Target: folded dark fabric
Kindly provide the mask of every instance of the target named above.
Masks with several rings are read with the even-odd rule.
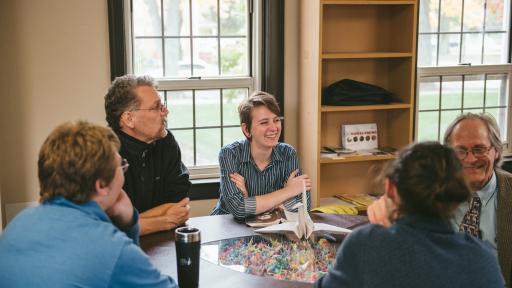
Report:
[[[392,102],[393,98],[393,94],[379,86],[374,85],[349,79],[343,79],[332,84],[325,88],[322,99],[322,104],[325,105],[348,106],[361,105],[384,104]]]

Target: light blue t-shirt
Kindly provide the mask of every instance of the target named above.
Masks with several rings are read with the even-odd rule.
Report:
[[[477,191],[477,195],[480,197],[482,204],[480,216],[480,228],[482,235],[482,240],[487,241],[493,248],[493,252],[497,255],[496,223],[497,197],[497,193],[498,189],[497,184],[497,177],[494,171],[490,180],[481,190]],[[452,223],[457,232],[459,230],[459,226],[469,208],[469,202],[465,202],[460,204],[458,208],[455,210]]]
[[[17,215],[0,237],[0,287],[124,287],[178,287],[173,279],[160,273],[150,262],[148,258],[137,245],[139,229],[137,222],[127,231],[122,231],[112,224],[108,216],[95,201],[88,201],[79,205],[61,197],[56,198],[36,207],[26,209]],[[134,210],[134,220],[138,220],[138,213]]]

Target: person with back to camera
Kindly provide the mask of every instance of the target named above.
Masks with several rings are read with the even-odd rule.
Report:
[[[505,287],[497,260],[488,244],[465,233],[454,231],[450,222],[456,206],[470,198],[470,191],[465,179],[461,163],[452,149],[435,142],[426,142],[412,145],[403,150],[385,172],[385,194],[397,207],[396,221],[388,228],[377,224],[369,224],[353,231],[343,242],[340,248],[334,265],[327,274],[315,283],[315,287]]]
[[[296,203],[302,202],[301,192],[306,188],[307,192],[307,209],[311,208],[310,193],[311,181],[306,174],[301,175],[297,154],[294,148],[290,145],[278,142],[281,132],[281,124],[280,109],[273,95],[260,91],[254,93],[240,104],[238,109],[240,117],[241,127],[246,139],[237,141],[222,148],[219,154],[219,163],[221,176],[220,183],[220,198],[211,215],[232,214],[236,220],[241,221],[250,216],[260,214],[282,204],[290,211]]]
[[[462,203],[454,211],[452,221],[452,227],[456,230],[465,232],[490,244],[494,253],[498,258],[503,276],[509,288],[510,287],[512,266],[512,218],[512,174],[500,169],[500,165],[503,155],[503,147],[501,140],[500,130],[493,116],[487,113],[476,114],[470,113],[460,114],[449,126],[444,133],[444,144],[453,148],[463,167],[463,172],[472,192],[471,199]],[[368,207],[368,215],[370,222],[388,227],[394,220],[395,205],[385,195]]]

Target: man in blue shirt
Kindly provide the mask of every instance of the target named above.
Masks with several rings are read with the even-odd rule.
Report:
[[[126,193],[122,190],[124,174],[129,165],[118,154],[120,143],[117,137],[109,128],[93,125],[86,122],[60,124],[47,138],[40,150],[38,164],[38,173],[40,185],[40,206],[26,209],[9,224],[0,238],[0,287],[176,287],[174,280],[160,273],[150,262],[148,258],[137,245],[139,229],[138,224],[138,212],[133,207]]]

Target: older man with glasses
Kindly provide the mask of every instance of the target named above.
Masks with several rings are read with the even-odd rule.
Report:
[[[142,235],[173,228],[183,224],[189,217],[189,203],[188,192],[190,188],[189,174],[187,169],[181,161],[181,151],[173,135],[167,128],[167,116],[169,112],[157,93],[155,80],[148,76],[125,75],[114,80],[105,97],[105,105],[106,119],[110,127],[115,131],[121,142],[120,155],[128,160],[130,167],[127,173],[124,188],[136,208],[141,212],[139,221]]]
[[[465,177],[470,187],[474,191],[470,201],[462,204],[456,209],[452,221],[456,230],[463,231],[484,241],[489,243],[498,258],[504,278],[509,288],[511,284],[512,254],[512,174],[499,169],[503,151],[499,129],[493,117],[488,114],[478,114],[468,113],[459,116],[450,124],[445,133],[444,143],[452,147],[463,165]],[[370,222],[389,226],[396,217],[395,208],[384,196],[368,208],[368,214]]]

